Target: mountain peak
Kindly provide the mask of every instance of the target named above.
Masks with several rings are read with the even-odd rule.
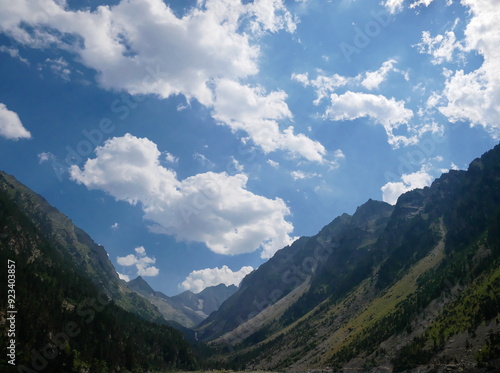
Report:
[[[352,222],[358,226],[366,226],[370,227],[377,221],[382,218],[389,218],[395,207],[385,202],[369,199],[368,201],[358,207],[352,217]]]
[[[140,276],[138,276],[138,277],[128,282],[127,285],[129,288],[139,293],[144,294],[150,295],[155,293],[154,289]]]

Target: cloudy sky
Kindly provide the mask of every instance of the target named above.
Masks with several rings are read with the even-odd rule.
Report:
[[[469,162],[494,146],[500,138],[500,29],[498,0],[389,0],[378,2],[363,0],[114,0],[105,2],[92,0],[0,0],[0,167],[42,195],[105,247],[122,279],[144,276],[153,287],[171,296],[187,289],[198,291],[221,282],[238,284],[242,278],[300,235],[313,235],[342,212],[352,213],[370,197],[393,204],[403,192],[428,185],[448,169],[465,169]]]

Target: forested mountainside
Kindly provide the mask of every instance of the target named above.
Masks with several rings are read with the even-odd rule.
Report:
[[[4,352],[0,358],[0,371],[32,372],[42,370],[50,372],[98,372],[121,371],[140,372],[154,370],[189,369],[195,367],[197,362],[188,344],[178,330],[166,325],[156,308],[126,287],[119,279],[103,247],[94,243],[87,234],[72,224],[70,220],[36,194],[5,173],[0,173],[0,263],[15,263],[15,303],[7,303],[7,297],[0,297],[1,339],[7,342],[7,306],[13,304],[16,312],[15,330],[16,360],[17,370],[7,363],[9,358]],[[7,284],[8,271],[0,271],[0,283]]]
[[[325,227],[315,236],[302,238],[276,253],[274,257],[244,279],[238,291],[198,327],[198,335],[220,350],[214,359],[244,368],[289,371],[303,371],[313,369],[328,369],[348,371],[402,371],[415,369],[422,371],[480,371],[500,368],[500,145],[496,147],[471,163],[467,171],[450,171],[434,181],[431,186],[409,192],[401,196],[395,206],[370,200],[359,208],[352,216],[344,214]]]

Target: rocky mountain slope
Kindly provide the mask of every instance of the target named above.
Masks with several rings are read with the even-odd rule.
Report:
[[[276,253],[274,257],[244,279],[238,291],[198,327],[198,334],[219,350],[219,355],[212,358],[243,368],[292,371],[319,369],[350,371],[482,371],[500,368],[500,145],[471,163],[467,171],[450,171],[434,181],[431,187],[412,191],[401,196],[394,207],[371,200],[359,207],[352,216],[344,214],[325,227],[315,237],[304,237]]]
[[[151,288],[143,278],[139,276],[135,279],[128,282],[127,286],[132,290],[144,297],[151,303],[156,306],[160,313],[165,319],[174,321],[187,328],[194,327],[209,316],[212,312],[216,311],[227,298],[236,292],[237,287],[233,285],[229,286],[222,284],[215,286],[209,287],[197,294],[190,291],[189,290],[175,296],[170,297]]]

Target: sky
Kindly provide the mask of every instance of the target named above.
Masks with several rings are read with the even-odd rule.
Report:
[[[197,292],[218,283],[235,284],[298,237],[313,235],[344,211],[350,214],[370,198],[394,204],[401,193],[430,185],[435,178],[451,169],[466,169],[468,164],[498,143],[500,136],[500,33],[498,0],[385,0],[381,2],[362,0],[204,0],[192,1],[132,0],[95,1],[49,0],[0,0],[0,169],[12,175],[45,198],[106,249],[120,277],[127,280],[143,275],[153,288],[171,296],[186,290]]]

